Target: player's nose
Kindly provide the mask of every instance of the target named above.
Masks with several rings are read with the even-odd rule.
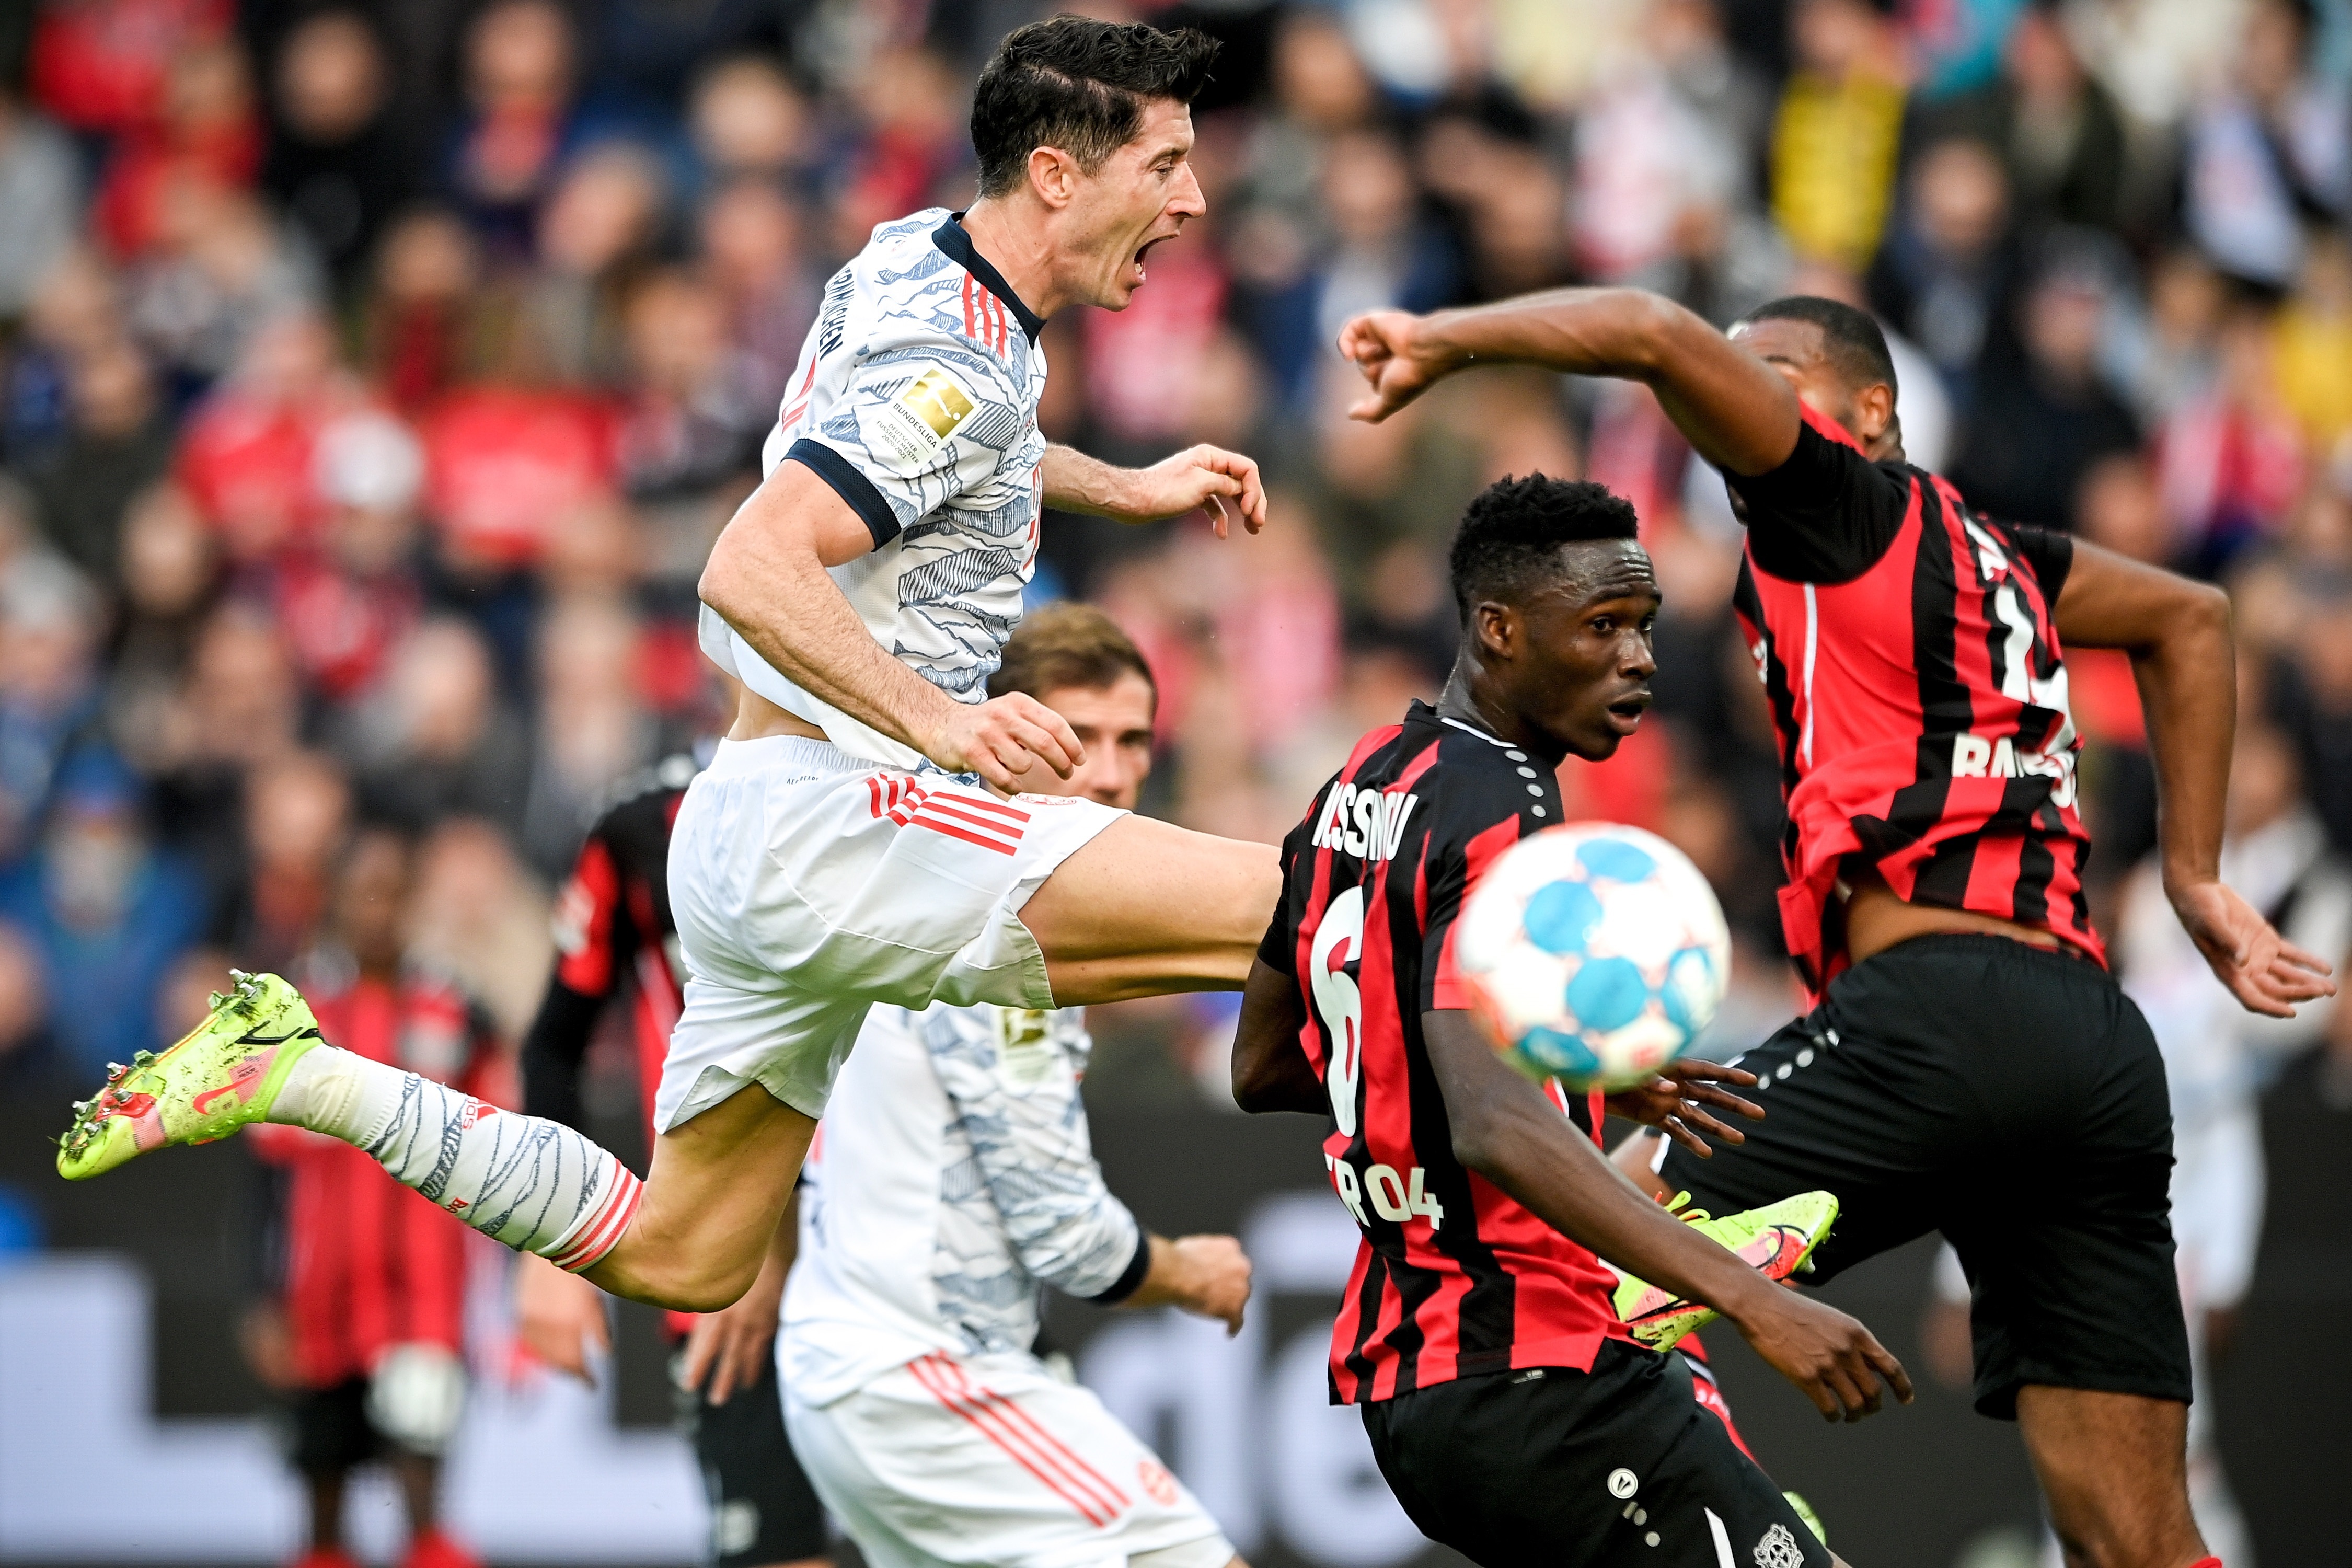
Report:
[[[1203,216],[1206,210],[1205,197],[1193,167],[1188,162],[1179,166],[1166,211],[1171,215],[1183,217]]]

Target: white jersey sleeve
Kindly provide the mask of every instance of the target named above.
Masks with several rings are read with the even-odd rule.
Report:
[[[868,632],[887,650],[959,701],[982,701],[1034,568],[1045,442],[1035,419],[1046,366],[1034,337],[1041,325],[945,210],[936,209],[877,227],[868,246],[831,279],[763,457],[764,473],[793,461],[812,469],[861,518],[875,549],[831,574]],[[842,713],[777,672],[707,605],[699,639],[711,658],[762,696],[820,726],[843,751],[890,765],[918,770],[929,764],[916,751]]]
[[[1097,1297],[1114,1290],[1144,1255],[1140,1228],[1126,1206],[1109,1193],[1091,1150],[1088,1126],[1079,1093],[1079,1056],[1066,1039],[1076,1016],[998,1007],[938,1008],[924,1018],[923,1036],[998,1225],[1023,1273],[1074,1296]]]
[[[1139,1284],[1150,1262],[1146,1233],[1105,1184],[1093,1155],[1078,1085],[1090,1048],[1080,1012],[938,1005],[920,1012],[876,1006],[835,1083],[803,1173],[801,1247],[783,1301],[780,1362],[797,1398],[819,1406],[845,1396],[882,1373],[934,1350],[958,1355],[1027,1354],[1037,1334],[1040,1285],[1108,1302],[1123,1299]]]

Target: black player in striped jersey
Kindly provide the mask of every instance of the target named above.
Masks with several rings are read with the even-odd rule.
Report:
[[[1326,1169],[1365,1237],[1333,1334],[1333,1397],[1359,1405],[1383,1473],[1422,1530],[1486,1565],[1801,1563],[1829,1557],[1790,1504],[1695,1399],[1685,1363],[1632,1344],[1610,1305],[1612,1280],[1596,1253],[1717,1307],[1827,1415],[1857,1418],[1879,1408],[1881,1378],[1907,1399],[1903,1369],[1856,1321],[1773,1286],[1727,1250],[1673,1220],[1610,1163],[1546,1092],[1500,1060],[1468,1011],[1452,956],[1453,920],[1484,868],[1523,836],[1560,820],[1554,769],[1569,755],[1610,756],[1646,709],[1657,588],[1629,505],[1598,486],[1535,478],[1495,486],[1472,504],[1454,549],[1454,584],[1468,631],[1442,700],[1365,737],[1285,844],[1285,895],[1246,987],[1233,1070],[1243,1108],[1328,1116]],[[1684,1061],[1611,1106],[1703,1150],[1705,1136],[1740,1140],[1709,1108],[1754,1110],[1717,1084],[1753,1082],[1747,1073]]]

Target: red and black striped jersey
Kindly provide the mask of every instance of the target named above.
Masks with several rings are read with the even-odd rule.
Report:
[[[698,770],[691,759],[680,754],[625,781],[591,829],[557,900],[552,922],[559,956],[541,1008],[525,1039],[525,1111],[577,1127],[580,1123],[579,1073],[593,1026],[604,1005],[625,990],[630,993],[639,1083],[648,1124],[670,1034],[682,1006],[682,984],[667,879],[667,856],[671,829],[687,786]]]
[[[1469,1005],[1454,958],[1454,929],[1465,895],[1497,856],[1525,835],[1560,822],[1558,784],[1548,766],[1484,731],[1414,702],[1402,724],[1367,733],[1283,846],[1284,899],[1259,952],[1265,964],[1297,978],[1307,1015],[1300,1045],[1328,1092],[1332,1127],[1325,1141],[1326,1171],[1364,1237],[1335,1326],[1329,1372],[1335,1403],[1373,1402],[1463,1376],[1528,1366],[1589,1368],[1602,1340],[1623,1335],[1609,1303],[1614,1279],[1596,1258],[1454,1158],[1448,1110],[1426,1055],[1423,1013]]]
[[[297,1375],[305,1387],[323,1388],[368,1373],[385,1348],[427,1342],[463,1351],[468,1229],[425,1197],[393,1181],[366,1152],[293,1126],[265,1124],[251,1128],[247,1140],[277,1180],[275,1289],[285,1310]],[[415,1072],[488,1100],[498,1065],[498,1043],[489,1019],[455,987],[427,972],[411,969],[394,985],[372,978],[306,976],[305,987],[322,1031],[343,1049]]]
[[[628,994],[641,1106],[646,1121],[648,1158],[654,1137],[652,1110],[672,1029],[683,1007],[682,970],[667,879],[667,849],[674,821],[687,788],[698,770],[692,757],[677,754],[623,780],[592,827],[556,901],[552,922],[558,959],[522,1048],[524,1110],[578,1129],[582,1124],[581,1077],[587,1050],[604,1007],[625,991]],[[674,1334],[689,1331],[693,1316],[672,1310],[665,1319]]]
[[[1840,426],[1806,407],[1796,449],[1778,470],[1733,482],[1749,527],[1736,605],[1774,715],[1787,809],[1781,909],[1787,943],[1815,994],[1846,965],[1837,886],[1847,857],[1864,857],[1901,899],[1978,912],[2050,931],[2093,959],[2105,962],[2082,886],[2089,840],[2075,805],[2078,750],[2054,609],[2074,557],[2068,537],[1972,513],[1946,480],[1900,461],[1871,462]]]

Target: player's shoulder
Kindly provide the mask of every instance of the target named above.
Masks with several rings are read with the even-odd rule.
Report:
[[[1352,825],[1360,840],[1368,843],[1371,823],[1379,821],[1387,852],[1373,858],[1395,858],[1412,843],[1465,843],[1505,820],[1517,820],[1524,812],[1556,812],[1556,784],[1542,763],[1523,750],[1415,700],[1401,722],[1368,731],[1319,794],[1297,836],[1315,847],[1347,843]]]
[[[1016,397],[1035,362],[1034,332],[1041,324],[972,247],[969,237],[946,208],[931,208],[877,227],[866,247],[845,265],[827,292],[827,329],[821,342],[828,353],[846,346],[864,365],[880,368],[916,358],[952,368],[992,393]]]

